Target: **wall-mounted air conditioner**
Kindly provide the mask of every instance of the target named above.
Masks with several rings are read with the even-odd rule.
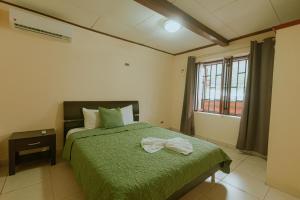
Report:
[[[9,14],[10,25],[14,28],[26,31],[28,31],[48,36],[64,40],[71,41],[72,37],[72,29],[71,25],[62,22],[43,16],[25,11],[17,9],[10,9]]]

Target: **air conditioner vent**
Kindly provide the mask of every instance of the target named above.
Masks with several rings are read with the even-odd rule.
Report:
[[[19,24],[15,23],[14,26],[15,24],[15,28],[17,28],[23,30],[37,33],[53,37],[65,40],[69,40],[70,38],[67,37],[59,34],[53,33],[43,30],[31,27],[26,26]]]

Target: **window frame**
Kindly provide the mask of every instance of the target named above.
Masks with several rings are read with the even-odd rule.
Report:
[[[232,81],[231,79],[230,88],[230,93],[228,102],[231,104],[233,102],[231,98],[231,89],[235,88],[236,89],[236,93],[234,103],[235,104],[234,109],[234,114],[230,114],[231,105],[228,107],[228,111],[229,115],[236,116],[241,116],[242,114],[242,110],[240,114],[237,114],[237,102],[242,102],[244,105],[245,97],[246,87],[248,71],[249,56],[241,56],[237,57],[233,57],[232,60],[232,64],[231,69],[233,65],[233,62],[238,62],[237,73],[236,82],[236,86],[232,86]],[[243,100],[238,100],[239,79],[239,76],[240,74],[244,74],[243,87]],[[240,61],[244,61],[243,60],[245,61],[245,72],[240,72]],[[231,70],[231,76],[232,74],[232,69]]]
[[[216,60],[208,62],[197,63],[197,74],[196,97],[197,106],[194,108],[199,108],[198,102],[199,103],[198,99],[198,95],[199,77],[198,75],[201,64],[205,66],[203,67],[208,67],[206,66],[210,65],[210,71],[209,80],[211,81],[212,76],[211,70],[212,72],[212,65],[214,65],[216,66],[215,82],[215,86],[213,87],[212,88],[210,83],[209,89],[214,88],[215,90],[214,96],[216,93],[216,83],[217,79],[216,77],[218,76],[217,73],[218,70],[217,69],[218,64],[222,63],[222,71],[220,77],[221,75],[221,85],[223,81],[223,76],[224,66],[223,62],[225,62],[221,59],[217,59],[219,60]],[[203,107],[205,102],[202,101],[205,100],[204,101],[208,100],[208,111],[200,111],[202,112],[206,112],[210,113],[219,114],[221,110],[221,106],[219,106],[219,112],[215,112],[215,101],[216,99],[214,97],[214,111],[210,111],[210,91],[209,93],[209,97],[207,100],[205,97],[205,93],[206,88],[205,88],[204,88],[202,92],[204,92],[204,94],[201,95],[204,96],[204,98],[202,96],[201,107],[202,109]],[[221,95],[220,99],[220,103],[221,105],[222,98],[222,94]],[[204,69],[204,70],[206,74],[206,69]],[[207,76],[205,75],[205,77],[209,77]],[[222,91],[222,89],[221,88],[221,93]],[[199,111],[199,110],[200,109],[196,110]],[[205,84],[204,86],[205,87]],[[222,85],[221,87],[222,88]]]
[[[232,116],[240,117],[242,115],[242,111],[239,113],[237,113],[237,102],[243,102],[244,105],[248,71],[249,59],[249,55],[245,55],[243,56],[239,56],[221,59],[218,59],[207,62],[197,62],[196,65],[197,70],[196,71],[196,77],[195,105],[194,110],[197,112],[201,112],[214,114],[218,114]],[[221,95],[219,104],[219,108],[216,112],[215,105],[216,107],[216,98],[214,98],[214,109],[212,112],[210,109],[210,95],[208,101],[208,107],[206,110],[204,107],[205,101],[207,100],[205,94],[207,85],[203,84],[202,92],[204,92],[201,97],[201,101],[199,101],[200,74],[200,68],[204,66],[204,70],[206,73],[206,67],[210,65],[210,71],[214,63],[216,67],[215,71],[216,70],[214,79],[215,83],[214,87],[215,89],[214,95],[216,96],[217,91],[216,90],[217,84],[216,86],[217,78],[218,74],[217,67],[220,63],[222,64],[221,83],[221,92],[220,90]],[[240,74],[244,74],[243,100],[238,100],[239,76]],[[233,65],[237,60],[238,62],[237,75],[236,86],[232,87]],[[245,71],[240,73],[239,69],[239,65],[241,60],[245,60]],[[235,100],[232,102],[231,96],[231,89],[236,88]],[[231,103],[234,102],[234,113],[230,112],[231,110]],[[211,93],[210,89],[212,88],[209,81],[209,93]],[[205,82],[207,75],[201,77],[205,77]],[[211,72],[210,74],[210,80],[211,82]],[[198,104],[201,102],[201,105]]]

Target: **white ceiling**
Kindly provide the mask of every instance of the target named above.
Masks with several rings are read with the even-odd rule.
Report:
[[[163,28],[163,24],[166,18],[147,8],[131,0],[9,0],[9,2],[16,4],[35,10],[84,26],[103,32],[140,43],[172,53],[176,53],[202,46],[211,44],[211,42],[200,36],[184,28],[175,33],[168,33]],[[168,0],[172,3],[199,21],[226,38],[231,39],[243,35],[262,30],[289,21],[300,18],[300,0]]]

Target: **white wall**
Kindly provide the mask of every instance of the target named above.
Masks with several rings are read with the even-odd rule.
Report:
[[[49,128],[53,127],[57,129],[58,150],[62,148],[62,127],[63,123],[62,102],[66,100],[72,101],[79,100],[139,100],[141,119],[160,126],[160,120],[165,122],[164,126],[169,127],[170,81],[169,74],[172,69],[171,64],[173,56],[150,49],[81,29],[73,26],[73,39],[71,43],[67,43],[12,29],[8,25],[8,13],[0,8],[0,127],[0,160],[5,160],[7,156],[7,140],[10,134],[15,131],[20,131]],[[130,67],[123,66],[125,62],[130,63]]]
[[[172,96],[171,123],[171,127],[178,130],[180,126],[183,98],[184,92],[185,78],[186,74],[185,74],[188,56],[196,56],[198,62],[202,61],[206,61],[218,59],[223,58],[229,56],[235,56],[244,55],[250,52],[250,41],[255,40],[260,41],[265,38],[275,36],[274,31],[246,38],[232,42],[229,46],[225,47],[215,46],[208,48],[203,49],[185,54],[176,56],[173,62],[172,81]],[[196,113],[195,116],[195,122],[196,134],[201,137],[218,141],[224,143],[235,145],[237,141],[239,123],[239,119],[226,116],[215,115],[211,115]]]
[[[300,100],[300,80],[299,76],[300,72],[300,25],[278,30],[276,34],[275,59],[274,67],[273,84],[272,97],[271,114],[269,138],[269,146],[267,168],[267,180],[268,184],[290,193],[300,196],[300,128],[299,124],[300,120],[299,114],[300,110],[299,104]]]

